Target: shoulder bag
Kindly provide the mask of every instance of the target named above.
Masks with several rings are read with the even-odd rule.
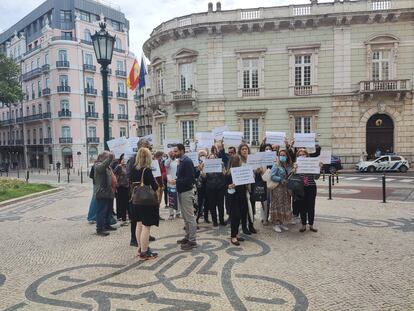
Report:
[[[271,176],[271,169],[267,169],[262,176],[262,180],[266,182],[267,188],[267,189],[272,190],[278,187],[279,185],[279,183],[272,181]]]
[[[158,200],[155,192],[152,188],[151,185],[145,185],[144,182],[144,175],[146,168],[143,168],[140,183],[134,186],[132,196],[132,204],[134,205],[145,206],[149,206],[153,207],[158,206]]]
[[[295,200],[302,200],[304,197],[304,184],[303,180],[300,175],[294,174],[292,174],[288,179],[288,181],[287,188],[292,191],[292,195]]]

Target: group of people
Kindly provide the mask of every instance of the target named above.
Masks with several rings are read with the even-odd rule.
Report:
[[[296,224],[296,218],[300,217],[302,226],[299,231],[306,232],[308,224],[311,232],[318,232],[314,226],[315,204],[317,189],[315,181],[320,175],[308,174],[296,174],[296,158],[301,157],[318,157],[320,152],[320,147],[316,147],[316,152],[309,154],[305,148],[295,148],[286,141],[284,147],[267,144],[265,139],[258,150],[264,152],[275,151],[276,155],[274,165],[254,170],[254,183],[246,185],[236,185],[233,181],[230,169],[247,165],[247,159],[251,151],[248,144],[243,143],[237,147],[230,147],[226,151],[222,142],[217,142],[208,150],[198,150],[198,166],[187,156],[184,145],[178,144],[167,154],[160,152],[153,153],[149,140],[139,139],[137,154],[126,160],[123,155],[117,160],[112,152],[105,151],[99,155],[90,173],[94,186],[94,191],[89,210],[88,221],[95,223],[97,235],[106,236],[117,228],[112,226],[116,221],[114,214],[123,227],[130,224],[131,232],[131,246],[138,246],[138,256],[143,260],[154,259],[159,255],[150,249],[149,242],[156,239],[150,235],[151,226],[159,226],[161,203],[164,197],[165,207],[169,209],[169,220],[182,217],[184,222],[185,236],[177,242],[183,250],[191,250],[197,247],[196,234],[200,218],[214,227],[231,225],[230,242],[238,247],[245,239],[240,235],[239,228],[246,236],[257,233],[254,224],[257,202],[261,207],[261,220],[264,226],[271,222],[274,230],[279,233],[289,230],[288,224]],[[206,159],[222,159],[222,171],[215,173],[204,173],[204,163]],[[302,184],[302,190],[300,194],[292,190],[290,179],[294,176]],[[161,176],[153,177],[153,160],[157,160],[160,167]],[[116,200],[116,214],[114,210],[114,200]],[[265,174],[270,178],[266,182]]]

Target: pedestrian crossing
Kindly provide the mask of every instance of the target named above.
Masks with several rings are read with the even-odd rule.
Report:
[[[355,176],[351,176],[347,177],[346,175],[341,175],[340,174],[339,181],[343,180],[344,181],[369,181],[373,182],[376,181],[381,182],[382,180],[382,176],[374,177],[369,177],[361,176],[357,177]],[[414,178],[395,178],[387,177],[386,180],[387,184],[388,182],[397,183],[414,184]]]

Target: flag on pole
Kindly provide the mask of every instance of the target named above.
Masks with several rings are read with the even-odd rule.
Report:
[[[146,87],[145,86],[145,76],[147,73],[145,66],[145,64],[143,56],[141,58],[141,64],[139,74],[139,87],[138,85],[139,89]]]
[[[139,83],[139,76],[140,70],[139,65],[136,59],[135,59],[129,74],[127,82],[128,87],[133,91],[136,89]]]

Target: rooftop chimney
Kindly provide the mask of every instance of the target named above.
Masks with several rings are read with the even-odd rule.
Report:
[[[212,12],[213,10],[213,4],[214,3],[210,2],[208,4],[208,12]]]
[[[216,11],[219,12],[221,11],[221,2],[217,2],[216,5]]]

